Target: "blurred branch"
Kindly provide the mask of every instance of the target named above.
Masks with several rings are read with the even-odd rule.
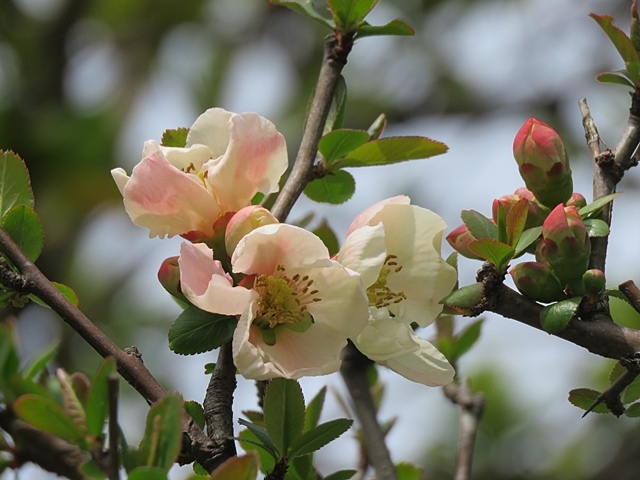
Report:
[[[114,343],[57,289],[45,275],[28,259],[6,231],[0,227],[0,252],[6,256],[18,270],[18,275],[6,265],[0,264],[0,283],[20,292],[35,295],[48,305],[90,345],[103,357],[113,356],[116,360],[119,373],[130,384],[147,400],[152,403],[161,399],[167,392],[137,357],[127,354]],[[223,460],[224,448],[210,441],[195,422],[190,417],[183,420],[183,428],[186,433],[183,449],[189,457],[196,460],[208,471],[213,471]]]
[[[368,382],[366,373],[367,369],[373,362],[359,352],[353,344],[349,343],[343,352],[343,361],[340,371],[352,399],[355,412],[364,434],[364,443],[368,458],[376,472],[376,478],[380,480],[397,480],[396,470],[385,443],[384,434],[377,420],[375,407]]]
[[[479,423],[484,413],[485,401],[483,394],[473,394],[466,380],[461,383],[456,381],[444,386],[443,391],[446,397],[454,404],[458,406],[460,411],[459,428],[459,434],[456,465],[455,474],[452,480],[467,480],[471,478],[471,471],[473,456],[474,445]]]
[[[109,480],[120,480],[119,469],[119,460],[120,456],[119,447],[120,434],[118,422],[118,391],[119,389],[118,378],[115,374],[111,374],[108,379],[109,411],[108,429],[109,439],[109,469],[108,476]]]
[[[624,294],[626,298],[634,309],[640,314],[640,290],[631,279],[619,285],[619,290]]]
[[[272,209],[273,215],[281,221],[285,220],[300,195],[309,181],[313,179],[313,169],[317,154],[318,144],[321,138],[333,98],[336,86],[353,45],[353,34],[342,34],[337,30],[334,37],[326,43],[324,59],[320,71],[314,95],[309,111],[300,147],[290,174]]]
[[[640,359],[636,358],[624,358],[620,360],[620,364],[627,370],[619,377],[604,391],[600,394],[589,408],[583,413],[583,418],[595,408],[595,407],[604,401],[610,412],[619,417],[625,412],[625,407],[620,397],[625,388],[631,384],[640,373]]]

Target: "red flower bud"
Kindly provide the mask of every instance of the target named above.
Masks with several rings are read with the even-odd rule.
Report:
[[[163,287],[173,296],[185,302],[189,302],[182,293],[180,286],[180,274],[178,262],[178,255],[164,260],[161,265],[158,272],[158,279]]]
[[[462,224],[447,235],[446,239],[453,249],[466,258],[482,260],[482,259],[469,250],[468,245],[477,239],[469,232],[467,225]]]
[[[538,262],[526,262],[516,265],[509,271],[519,291],[528,298],[544,303],[549,303],[564,299],[563,289],[558,279],[553,272],[548,266]]]

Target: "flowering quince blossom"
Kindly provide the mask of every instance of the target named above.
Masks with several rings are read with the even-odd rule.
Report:
[[[359,214],[349,228],[345,242],[336,259],[346,267],[359,273],[368,296],[370,316],[367,325],[359,335],[351,338],[358,349],[370,359],[391,369],[411,380],[431,386],[444,385],[452,380],[455,372],[444,356],[433,345],[414,334],[410,325],[414,322],[423,327],[433,322],[442,309],[439,300],[451,291],[455,284],[457,275],[455,269],[442,260],[440,253],[442,235],[447,226],[438,215],[426,209],[411,205],[408,196],[398,196],[379,202]]]
[[[252,198],[259,192],[266,194],[278,191],[278,182],[288,165],[285,139],[270,121],[254,113],[235,114],[219,108],[213,108],[200,115],[189,131],[185,148],[162,147],[152,140],[145,142],[142,161],[135,166],[130,178],[122,168],[112,169],[112,175],[124,198],[125,209],[135,224],[150,229],[150,237],[182,235],[189,239],[210,238],[213,234],[213,223],[226,212],[235,212],[250,204]]]
[[[233,252],[231,263],[234,273],[247,275],[235,287],[231,277],[213,257],[213,251],[204,244],[182,243],[179,261],[182,291],[193,304],[202,309],[214,313],[240,316],[232,341],[234,362],[239,372],[246,378],[261,380],[277,377],[295,378],[332,373],[340,367],[340,355],[349,337],[357,337],[367,323],[368,313],[368,300],[358,275],[329,258],[329,253],[320,239],[312,233],[301,228],[285,224],[269,224],[255,229],[242,238]]]

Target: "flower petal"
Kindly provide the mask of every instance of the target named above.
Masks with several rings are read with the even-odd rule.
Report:
[[[415,340],[420,344],[420,348],[414,352],[389,359],[384,363],[387,367],[408,379],[429,386],[441,386],[450,383],[453,379],[455,375],[455,371],[443,355],[430,343],[416,336]]]
[[[111,170],[112,177],[114,180],[121,194],[123,195],[124,189],[130,178],[126,173],[126,171],[122,168],[116,168]]]
[[[234,362],[239,372],[246,378],[260,380],[282,377],[295,379],[305,376],[323,375],[335,372],[339,369],[341,351],[346,345],[346,340],[343,333],[323,324],[314,324],[304,332],[295,332],[285,327],[279,327],[276,332],[276,343],[272,346],[265,344],[258,328],[250,325],[252,315],[248,312],[242,315],[234,333],[233,346]],[[251,310],[256,310],[254,305]]]
[[[381,201],[369,207],[356,216],[349,228],[347,233],[347,237],[354,231],[366,225],[373,225],[379,222],[371,222],[373,217],[387,205],[396,204],[409,205],[410,201],[410,197],[403,195],[389,198]]]
[[[360,274],[363,286],[367,288],[376,282],[378,278],[386,257],[387,253],[385,242],[384,226],[381,223],[372,227],[366,225],[352,232],[346,239],[338,254],[337,261],[346,267]]]
[[[235,273],[241,272],[248,274],[260,274],[269,275],[275,272],[277,265],[281,264],[289,268],[312,264],[319,259],[329,259],[329,254],[327,248],[317,236],[307,230],[288,224],[273,224],[259,227],[251,232],[241,239],[233,253],[231,261]]]
[[[259,192],[266,194],[278,191],[280,178],[288,166],[288,159],[285,139],[270,121],[254,113],[245,113],[231,116],[228,123],[229,135],[229,145],[220,161],[210,162],[207,180],[221,207],[226,211],[234,212],[250,204],[252,198]]]
[[[197,173],[201,171],[204,164],[212,159],[212,153],[208,146],[202,145],[195,145],[187,148],[167,147],[161,146],[154,140],[149,140],[145,142],[143,149],[143,157],[149,156],[159,152],[164,155],[168,162],[176,168],[186,173]]]
[[[386,309],[377,309],[372,307],[370,310],[371,315],[367,324],[362,332],[356,337],[352,339],[358,350],[370,359],[377,362],[381,362],[416,351],[420,346],[410,326],[390,316]]]
[[[187,147],[197,144],[207,145],[213,154],[213,158],[221,157],[226,151],[229,145],[230,135],[228,123],[231,118],[236,115],[221,108],[212,108],[207,110],[198,117],[190,129],[187,138]]]
[[[150,237],[158,236],[161,238],[182,234],[192,231],[198,231],[208,235],[213,235],[213,223],[219,214],[219,208],[214,199],[201,182],[189,175],[173,167],[160,152],[156,152],[141,161],[133,170],[131,177],[122,188],[125,208],[134,224],[150,229]],[[123,181],[123,173],[116,169],[114,178],[120,188]]]
[[[204,244],[194,244],[183,242],[180,248],[179,266],[180,270],[180,284],[182,292],[194,305],[203,310],[224,315],[235,315],[240,314],[247,310],[252,298],[256,298],[256,293],[243,287],[234,287],[232,279],[223,269],[219,261],[213,260],[213,251]]]

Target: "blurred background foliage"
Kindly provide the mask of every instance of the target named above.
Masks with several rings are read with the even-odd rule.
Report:
[[[187,364],[167,351],[166,332],[177,311],[156,283],[153,271],[178,243],[165,250],[129,223],[108,170],[117,166],[131,167],[138,161],[143,140],[160,137],[163,129],[188,125],[205,109],[217,105],[236,111],[253,110],[270,118],[287,137],[292,159],[298,146],[307,100],[315,82],[326,31],[287,10],[271,6],[267,0],[0,0],[0,149],[12,149],[25,159],[32,175],[37,210],[45,227],[46,247],[38,265],[48,276],[76,288],[83,311],[122,347],[136,343],[151,369],[167,387],[185,391],[185,369],[200,379],[186,396],[201,400],[203,393],[202,359]],[[522,112],[542,118],[560,131],[572,155],[586,156],[576,104],[581,95],[602,95],[601,132],[617,132],[626,116],[628,98],[621,88],[610,96],[592,80],[597,72],[620,67],[611,45],[586,16],[589,11],[613,14],[622,27],[629,25],[628,0],[381,0],[370,21],[377,24],[401,16],[417,30],[414,38],[367,39],[357,43],[345,72],[349,93],[345,127],[365,128],[383,111],[394,126],[457,121],[460,145],[473,141],[473,129]],[[519,387],[533,382],[516,373],[519,383],[513,384],[502,372],[509,360],[491,364],[478,355],[462,367],[475,389],[487,394],[487,411],[479,432],[474,479],[636,479],[640,459],[637,421],[593,415],[583,421],[575,408],[567,426],[540,412],[551,405],[529,408]],[[17,325],[25,359],[52,341],[62,342],[59,364],[70,370],[92,371],[100,360],[72,331],[46,310],[31,305],[22,311],[5,310],[3,320]],[[451,479],[457,432],[456,411],[433,391],[429,394],[445,406],[443,414],[428,422],[429,439],[410,440],[415,461],[424,461],[428,479]],[[588,367],[574,364],[573,383],[560,388],[603,387],[611,363],[588,357]],[[448,199],[417,182],[397,178],[398,186],[443,215]],[[453,167],[458,171],[479,172],[494,152],[486,146],[467,145],[467,165]],[[637,316],[614,301],[623,323],[640,326]],[[538,389],[557,372],[548,368],[528,387]],[[464,189],[491,190],[468,176],[460,179]],[[130,420],[147,406],[130,394]],[[564,402],[565,393],[556,391],[549,403]],[[487,193],[489,199],[510,192],[512,188]],[[630,177],[623,186],[632,192],[637,182]],[[487,212],[490,204],[465,206]],[[402,456],[402,442],[394,446],[394,455]],[[573,169],[590,175],[588,164]],[[510,126],[512,136],[525,117]],[[455,228],[455,213],[446,220]],[[326,471],[336,470],[326,458]],[[240,395],[253,395],[249,386]],[[452,180],[449,189],[460,189]]]

